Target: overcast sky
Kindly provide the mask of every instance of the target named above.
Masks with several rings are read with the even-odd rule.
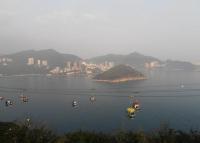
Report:
[[[109,53],[126,54],[136,51],[140,53],[157,57],[161,59],[175,59],[193,61],[200,61],[200,0],[0,0],[0,53],[11,53],[23,50],[34,49],[47,49],[51,48],[62,52],[75,54],[84,58],[99,55],[103,55]]]

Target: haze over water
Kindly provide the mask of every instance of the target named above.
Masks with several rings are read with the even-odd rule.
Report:
[[[148,55],[156,57],[162,60],[170,59],[177,60],[184,60],[194,62],[199,62],[200,44],[199,40],[200,34],[200,8],[200,0],[167,0],[163,1],[155,0],[103,0],[99,1],[89,0],[78,0],[74,1],[60,0],[50,0],[46,1],[36,0],[0,0],[0,54],[13,53],[24,50],[37,49],[54,49],[63,53],[69,53],[77,55],[83,58],[88,58],[109,53],[122,54],[128,54],[135,51]]]

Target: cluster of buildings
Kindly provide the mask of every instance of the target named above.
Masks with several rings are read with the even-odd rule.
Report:
[[[151,69],[158,68],[162,66],[160,63],[161,62],[156,61],[152,61],[152,62],[145,63],[145,68],[147,69]]]
[[[90,63],[82,62],[82,65],[86,66],[85,67],[85,72],[88,74],[92,73],[97,70],[99,69],[101,71],[106,71],[113,67],[114,67],[114,62],[110,62],[106,61],[106,62],[98,64]]]
[[[35,66],[40,68],[44,67],[49,70],[49,74],[71,74],[78,73],[91,74],[106,71],[115,66],[114,62],[106,61],[102,63],[98,63],[100,64],[84,61],[76,61],[72,62],[73,61],[67,61],[63,64],[65,65],[54,66],[50,66],[51,64],[45,59],[41,59],[30,57],[27,59],[26,65],[29,66]],[[162,66],[159,61],[152,61],[150,62],[146,62],[144,66],[147,69],[153,69],[157,68],[162,67]],[[13,59],[5,57],[1,57],[3,58],[0,58],[0,65],[7,66],[9,63],[13,62]]]
[[[100,63],[98,64],[90,62],[82,61],[73,61],[75,62],[70,61],[66,61],[64,65],[63,66],[59,66],[49,67],[48,62],[47,60],[35,59],[31,57],[32,58],[28,58],[27,65],[32,66],[30,65],[35,65],[39,67],[48,67],[49,71],[49,74],[56,75],[58,75],[63,74],[61,75],[74,74],[79,73],[90,74],[107,71],[108,70],[113,67],[115,66],[114,62],[105,61],[104,63]],[[162,66],[159,61],[153,61],[151,62],[146,62],[144,66],[145,66],[146,69],[153,69],[158,68]]]
[[[32,57],[31,57],[27,59],[27,65],[29,66],[33,66],[44,67],[48,67],[49,69],[49,74],[55,75],[62,74],[71,74],[80,73],[91,74],[95,73],[99,71],[105,71],[113,67],[114,65],[114,63],[112,62],[105,62],[100,64],[88,63],[84,61],[76,61],[72,62],[67,60],[63,66],[58,66],[50,67],[47,60],[36,59]]]
[[[77,73],[81,73],[83,70],[83,66],[82,68],[81,62],[68,62],[70,61],[66,62],[64,66],[60,67],[61,66],[57,66],[49,71],[51,74],[68,74]]]
[[[44,66],[47,67],[48,65],[48,64],[47,60],[35,59],[32,57],[30,58],[28,58],[27,66],[28,64],[29,66],[32,65],[36,65],[40,67],[40,66]]]
[[[84,61],[80,61],[78,62],[66,62],[66,65],[63,67],[58,67],[58,66],[56,67],[49,72],[52,74],[68,74],[81,73],[90,74],[97,73],[99,71],[105,71],[113,67],[114,65],[114,63],[112,62],[107,62],[100,64],[88,63]]]
[[[6,66],[10,63],[14,61],[10,58],[7,58],[3,57],[5,58],[0,58],[0,64],[4,66]]]

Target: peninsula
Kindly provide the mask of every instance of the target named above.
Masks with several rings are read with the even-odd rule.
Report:
[[[110,69],[109,70],[97,75],[93,78],[94,80],[99,81],[111,83],[116,83],[128,81],[135,80],[143,80],[147,78],[142,74],[142,73],[135,70],[131,67],[127,65],[118,65]]]

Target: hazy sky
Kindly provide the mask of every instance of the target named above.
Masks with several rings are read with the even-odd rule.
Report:
[[[31,49],[47,49],[52,48],[61,52],[70,53],[75,54],[84,58],[110,53],[125,54],[136,51],[163,59],[168,59],[166,58],[194,61],[200,61],[200,0],[0,0],[0,53],[7,53]]]

